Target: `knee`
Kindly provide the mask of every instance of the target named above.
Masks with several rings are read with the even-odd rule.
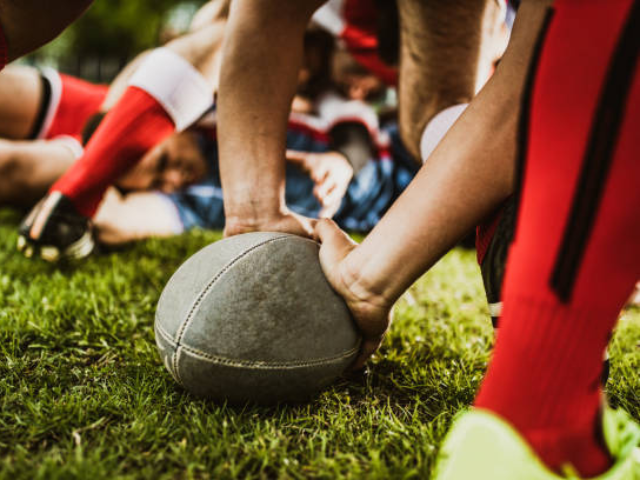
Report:
[[[436,104],[435,102],[426,100],[415,105],[412,105],[407,102],[401,102],[399,113],[399,132],[404,145],[418,163],[422,164],[421,151],[421,138],[426,126],[433,117],[441,110],[445,108],[440,103]]]
[[[420,137],[417,131],[418,129],[413,119],[407,116],[399,115],[399,128],[400,136],[405,147],[409,151],[413,158],[419,161],[421,160],[420,155]]]

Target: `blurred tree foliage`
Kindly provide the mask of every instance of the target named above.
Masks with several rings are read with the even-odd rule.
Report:
[[[75,53],[81,56],[90,55],[107,56],[115,53],[119,56],[129,57],[137,52],[155,45],[158,38],[158,33],[167,10],[176,3],[175,0],[96,0],[81,20],[71,27],[69,33],[74,37],[72,42]]]
[[[58,39],[35,53],[35,60],[50,60],[56,63],[65,63],[68,59],[103,58],[119,59],[122,63],[141,51],[159,45],[163,29],[167,28],[179,34],[188,27],[188,20],[206,0],[191,0],[187,1],[171,0],[95,0],[84,16],[65,31]]]

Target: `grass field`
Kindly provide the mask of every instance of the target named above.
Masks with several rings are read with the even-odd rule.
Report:
[[[485,369],[493,340],[473,251],[454,250],[407,293],[397,306],[395,322],[388,338],[367,375],[340,382],[309,404],[274,408],[230,408],[194,398],[177,387],[159,360],[152,330],[155,305],[164,284],[183,259],[218,238],[220,234],[197,232],[170,240],[150,240],[118,252],[95,257],[75,269],[60,269],[21,258],[14,250],[19,214],[0,210],[0,478],[5,479],[220,478],[429,478],[438,447],[454,414],[471,402]],[[613,367],[608,389],[612,404],[623,406],[640,420],[640,309],[624,312],[611,349]]]

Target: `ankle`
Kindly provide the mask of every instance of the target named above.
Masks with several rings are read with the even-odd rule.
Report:
[[[605,445],[602,432],[602,420],[598,416],[594,421],[597,426],[592,423],[583,426],[569,427],[565,426],[556,428],[538,429],[521,432],[543,463],[550,469],[559,473],[564,473],[568,469],[575,471],[583,478],[589,478],[602,474],[611,467],[613,461]]]

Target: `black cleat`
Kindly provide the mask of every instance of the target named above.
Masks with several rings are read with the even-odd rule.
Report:
[[[513,195],[503,205],[499,214],[499,218],[497,226],[487,249],[480,267],[492,321],[494,327],[498,327],[498,321],[502,311],[501,291],[504,277],[508,252],[510,246],[514,235],[517,211],[517,204]]]
[[[32,210],[19,227],[19,235],[17,247],[27,258],[38,256],[49,262],[56,262],[63,259],[83,259],[92,253],[95,247],[91,220],[78,213],[75,207],[67,197],[58,192],[53,192],[41,200]]]

